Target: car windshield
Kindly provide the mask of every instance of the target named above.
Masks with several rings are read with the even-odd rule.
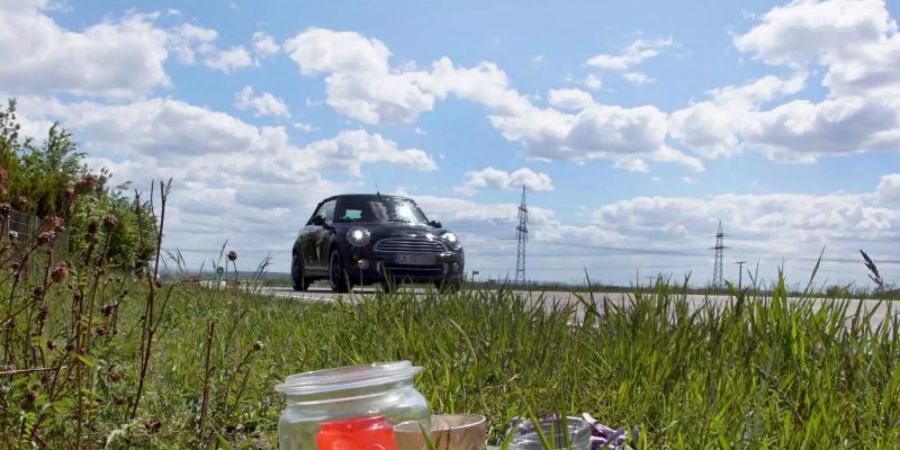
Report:
[[[390,222],[414,224],[427,224],[428,220],[422,211],[412,201],[404,199],[387,197],[349,197],[341,199],[338,203],[334,221],[343,223],[354,222],[380,222],[385,223]]]

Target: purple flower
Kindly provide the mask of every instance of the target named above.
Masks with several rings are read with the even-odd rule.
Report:
[[[624,428],[616,430],[609,427],[601,423],[588,413],[584,413],[582,416],[585,421],[591,425],[592,435],[591,440],[592,446],[592,450],[599,450],[605,448],[623,448],[627,441],[627,436]]]

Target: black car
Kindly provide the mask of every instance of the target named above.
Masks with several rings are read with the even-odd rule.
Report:
[[[458,289],[463,279],[464,267],[464,253],[458,238],[435,221],[430,221],[412,199],[405,197],[375,194],[355,194],[329,197],[321,202],[295,241],[292,253],[291,275],[294,290],[305,291],[314,280],[328,279],[334,292],[348,292],[353,285],[382,284],[387,291],[401,282],[432,283],[448,289]]]

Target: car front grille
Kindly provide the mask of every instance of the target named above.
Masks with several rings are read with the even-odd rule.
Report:
[[[447,269],[445,264],[440,264],[428,266],[411,266],[396,264],[383,264],[382,268],[387,274],[402,275],[406,274],[413,275],[440,275],[445,273]]]
[[[377,252],[388,253],[414,253],[437,254],[444,253],[448,251],[447,247],[442,243],[438,241],[410,238],[388,238],[377,241],[373,249]]]

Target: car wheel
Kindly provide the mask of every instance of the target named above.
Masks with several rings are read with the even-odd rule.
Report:
[[[302,259],[296,254],[292,256],[291,271],[291,276],[292,286],[295,291],[304,291],[308,289],[311,283],[311,280],[305,276],[305,270],[303,266]]]
[[[343,266],[340,253],[337,249],[334,249],[331,254],[329,261],[329,278],[332,291],[338,293],[344,293],[349,292],[349,278]]]
[[[461,290],[461,281],[454,281],[446,280],[440,284],[440,291],[447,293],[455,293]]]
[[[392,279],[384,279],[381,283],[382,289],[385,294],[395,293],[399,287],[396,281]]]

